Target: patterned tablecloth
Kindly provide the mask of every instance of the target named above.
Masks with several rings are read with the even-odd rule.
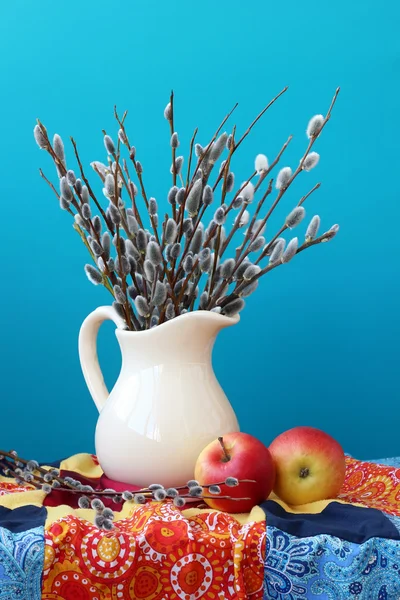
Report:
[[[242,599],[305,600],[313,599],[340,600],[400,600],[400,464],[391,458],[389,465],[361,462],[348,457],[346,479],[339,498],[292,508],[273,497],[247,515],[230,515],[211,510],[191,509],[180,511],[168,503],[151,503],[141,506],[128,502],[117,508],[115,526],[111,532],[100,531],[93,526],[94,512],[70,506],[70,495],[50,494],[20,486],[12,479],[0,475],[0,600],[121,600],[198,600]],[[103,489],[109,486],[94,456],[82,453],[60,463],[62,475],[70,475]]]

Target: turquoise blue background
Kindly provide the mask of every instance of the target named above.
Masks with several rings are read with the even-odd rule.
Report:
[[[82,320],[98,305],[109,302],[107,293],[89,284],[83,271],[87,253],[71,226],[70,217],[59,209],[55,198],[38,175],[39,165],[55,180],[49,159],[33,142],[32,129],[39,116],[51,133],[76,137],[84,163],[105,159],[101,128],[115,135],[112,106],[129,110],[128,129],[143,164],[148,191],[162,203],[170,183],[169,134],[162,113],[172,87],[176,94],[176,125],[185,149],[195,126],[199,127],[198,141],[205,143],[234,102],[240,102],[233,121],[242,133],[261,108],[287,84],[290,91],[268,112],[242,147],[233,167],[240,182],[252,171],[255,154],[262,152],[273,158],[290,133],[296,136],[282,163],[296,166],[307,142],[304,129],[312,114],[326,112],[337,84],[342,90],[333,116],[316,148],[322,154],[319,166],[292,187],[273,222],[276,228],[298,198],[320,180],[322,188],[306,202],[308,217],[318,212],[326,229],[336,222],[342,227],[335,241],[311,249],[267,276],[243,312],[241,324],[221,334],[214,354],[215,370],[240,419],[242,429],[269,443],[279,432],[301,423],[323,428],[339,440],[348,452],[361,458],[399,454],[399,309],[400,203],[398,178],[400,114],[398,109],[400,61],[399,3],[391,0],[381,7],[371,0],[324,2],[256,2],[203,0],[200,4],[183,0],[145,2],[90,0],[65,2],[16,0],[3,4],[0,24],[1,202],[1,416],[0,447],[17,447],[25,456],[46,459],[92,449],[97,414],[83,381],[77,355],[77,336]],[[119,372],[119,356],[112,326],[107,324],[101,334],[99,354],[110,386]],[[70,146],[67,155],[73,165]]]

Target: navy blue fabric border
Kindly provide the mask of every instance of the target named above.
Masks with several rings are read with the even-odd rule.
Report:
[[[47,511],[45,507],[38,507],[31,505],[28,505],[12,509],[0,506],[0,527],[8,529],[11,533],[19,533],[38,527],[43,527],[47,516]]]
[[[332,502],[321,512],[316,514],[297,514],[286,512],[284,508],[275,501],[269,500],[260,505],[266,514],[267,524],[299,538],[314,536],[321,534],[334,536],[353,543],[360,544],[374,537],[396,540],[400,540],[400,532],[390,520],[379,510]]]

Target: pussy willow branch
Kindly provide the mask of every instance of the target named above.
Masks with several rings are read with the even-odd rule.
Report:
[[[303,166],[304,162],[312,148],[315,142],[321,134],[322,131],[329,120],[331,115],[332,110],[335,103],[340,90],[338,87],[331,102],[329,109],[319,130],[318,135],[314,136],[311,138],[304,154],[298,166],[292,175],[287,185],[279,191],[276,199],[272,205],[266,217],[266,223],[275,209],[282,197],[301,171],[303,170]]]
[[[92,198],[104,221],[107,227],[113,236],[115,233],[112,222],[107,218],[106,214],[97,199],[93,191],[87,178],[86,178],[78,151],[76,143],[73,137],[70,137],[71,142],[73,147],[75,156],[80,170],[81,177],[88,189],[90,197]]]
[[[197,173],[207,155],[208,151],[210,150],[211,146],[216,139],[219,133],[224,125],[236,109],[239,103],[236,103],[229,113],[225,117],[217,129],[213,136],[211,140],[204,150],[204,151],[197,162],[190,184],[186,191],[185,198],[181,208],[184,213],[184,208],[187,197],[196,179]],[[182,228],[180,231],[178,242],[182,236]]]
[[[285,223],[281,228],[265,247],[255,263],[257,266],[261,260],[266,256],[269,250],[272,245],[276,240],[284,231],[288,229],[288,227]],[[297,205],[297,206],[301,206],[309,196],[317,190],[322,185],[318,182],[308,193],[301,198]]]
[[[219,306],[223,307],[231,301],[239,296],[241,292],[246,287],[250,285],[256,281],[261,277],[270,271],[279,266],[285,264],[280,261],[276,261],[276,262],[268,264],[267,266],[249,280],[241,283],[238,283],[232,293],[228,296],[223,299]],[[303,245],[298,248],[296,255],[312,246],[329,241],[335,234],[329,231],[316,238],[308,242],[304,242]]]
[[[170,134],[172,138],[172,136],[175,130],[174,129],[174,93],[172,89],[170,96],[170,102],[171,116],[169,120],[170,128]],[[176,149],[175,147],[171,147],[172,153],[172,176],[173,184],[175,187],[177,177],[175,159],[176,161]]]
[[[288,86],[287,86],[276,95],[264,108],[256,117],[234,147],[232,154],[237,151],[237,150],[249,134],[255,125],[261,118],[265,113],[279,98],[281,96],[288,90]],[[216,186],[221,178],[221,173],[217,179]]]
[[[131,146],[129,142],[129,139],[126,132],[125,126],[123,121],[121,121],[116,110],[116,107],[114,107],[114,114],[117,121],[123,133],[124,140],[123,143],[127,148],[129,152],[129,156],[132,163],[135,169],[138,179],[141,191],[142,197],[145,203],[147,210],[149,207],[148,200],[143,181],[142,174],[138,172],[137,163],[135,156],[131,153]],[[141,226],[143,229],[143,225],[141,222]]]
[[[199,158],[190,182],[186,187],[185,195],[182,203],[179,209],[178,214],[179,230],[177,240],[180,243],[183,236],[183,226],[186,201],[196,179],[196,175],[201,165],[207,154],[208,149],[210,148],[213,142],[214,142],[223,126],[237,107],[238,103],[237,102],[231,110],[225,117],[214,134],[214,135],[203,153]]]
[[[73,196],[71,203],[83,221],[89,224],[91,232],[102,250],[103,250],[102,246],[100,238],[95,228],[91,219],[84,219],[81,209],[82,202],[82,198],[79,192],[77,192],[76,183],[73,187],[73,193],[77,194],[78,200]],[[46,150],[52,159],[62,176],[65,176],[67,172],[66,168],[58,158],[54,151],[50,141],[48,137],[46,128],[43,125],[38,118],[37,122],[41,129],[42,133],[46,140]],[[106,274],[110,279],[113,285],[117,284],[117,279],[114,273],[109,271],[106,267]],[[103,251],[101,257],[106,265],[107,261]],[[53,191],[56,189],[52,186]]]
[[[303,156],[298,166],[286,186],[279,191],[277,197],[266,215],[263,219],[261,223],[253,237],[254,240],[265,225],[282,197],[298,175],[303,169],[303,165],[317,138],[320,136],[323,129],[330,118],[332,110],[340,90],[340,88],[337,88],[327,113],[319,130],[317,135],[313,136],[310,140]],[[241,284],[243,289],[255,281],[261,276],[273,268],[273,265],[270,265],[264,269],[253,279],[245,284]],[[237,269],[249,252],[247,250],[237,262],[233,274],[235,273]],[[309,195],[319,187],[318,183],[301,201],[301,205]],[[217,299],[213,298],[209,304],[210,308],[214,304]],[[265,256],[267,249],[264,249],[262,256]],[[237,292],[236,288],[233,293],[233,298]],[[279,236],[279,232],[275,238],[275,239]],[[227,297],[232,298],[232,295]],[[258,264],[259,260],[255,263]],[[291,138],[289,138],[288,143]]]
[[[196,127],[190,142],[190,146],[188,164],[186,182],[186,189],[188,189],[189,184],[190,180],[191,162],[192,164],[193,153],[194,143],[198,132],[198,128]]]

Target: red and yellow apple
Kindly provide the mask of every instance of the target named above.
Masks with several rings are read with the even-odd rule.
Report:
[[[252,480],[252,482],[240,483],[235,487],[229,487],[224,484],[220,485],[222,496],[228,495],[232,498],[248,498],[244,500],[221,499],[218,495],[204,501],[211,507],[225,512],[236,513],[249,512],[254,506],[267,499],[272,490],[275,479],[275,470],[274,463],[268,449],[261,441],[246,433],[238,432],[228,434],[210,443],[199,455],[195,468],[195,478],[201,485],[223,482],[229,477],[233,477],[239,480]]]
[[[342,448],[336,440],[326,433],[316,428],[301,426],[289,430],[278,436],[269,447],[270,452],[274,460],[276,469],[276,479],[274,487],[275,494],[282,500],[290,505],[299,505],[321,500],[335,498],[338,494],[343,484],[345,475],[345,456]]]

